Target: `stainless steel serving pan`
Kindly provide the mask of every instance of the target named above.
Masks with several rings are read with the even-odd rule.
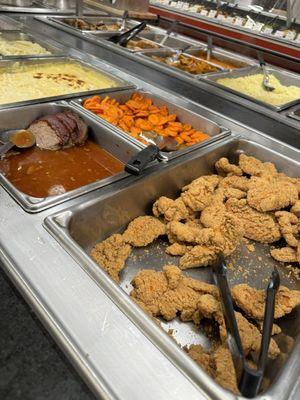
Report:
[[[212,56],[214,57],[218,60],[226,62],[229,62],[235,65],[238,69],[247,67],[258,64],[257,63],[257,61],[253,60],[252,59],[228,52],[219,48],[214,48],[212,52]],[[198,56],[203,54],[206,58],[207,50],[207,46],[205,45],[206,46],[202,49],[189,49],[185,52],[199,58],[202,58]]]
[[[300,103],[300,98],[281,105],[274,105],[258,100],[253,97],[247,95],[232,89],[224,86],[217,82],[221,78],[237,78],[257,74],[262,74],[261,68],[257,66],[253,66],[248,68],[238,70],[234,70],[227,72],[206,76],[205,79],[209,82],[218,87],[259,104],[271,109],[275,111],[281,111],[294,105]],[[285,70],[278,69],[267,66],[270,75],[274,75],[278,79],[282,85],[291,86],[291,85],[300,87],[300,76]]]
[[[124,103],[130,99],[133,93],[138,92],[144,96],[152,99],[154,104],[160,107],[164,105],[168,107],[169,113],[177,115],[180,122],[192,125],[196,129],[204,132],[211,136],[210,138],[199,143],[173,152],[161,152],[165,160],[169,160],[208,145],[231,134],[230,130],[205,117],[198,114],[176,104],[176,100],[173,102],[168,101],[168,99],[157,95],[152,91],[138,90],[131,90],[120,91],[105,94],[121,103]],[[119,128],[115,126],[83,107],[82,104],[84,98],[80,98],[70,102],[81,110],[87,113],[92,117],[101,121],[101,123],[106,124],[112,129],[122,136],[133,142],[138,147],[143,148],[147,147],[142,143],[132,137]]]
[[[62,27],[81,32],[82,33],[91,33],[99,35],[104,34],[108,34],[113,35],[122,31],[120,29],[113,31],[108,31],[86,30],[75,27],[64,21],[66,20],[79,19],[75,16],[70,17],[52,17],[48,19],[52,21],[62,26]],[[121,26],[122,22],[122,18],[101,16],[93,17],[87,17],[83,16],[84,17],[80,18],[87,22],[92,23],[96,23],[103,22],[108,25],[113,24],[118,24]],[[139,24],[139,22],[131,19],[127,19],[126,22],[125,31]]]
[[[35,3],[34,0],[1,0],[0,3],[1,7],[3,5],[7,6],[22,7],[30,7]]]
[[[72,206],[47,218],[44,223],[47,229],[76,261],[80,266],[155,345],[192,381],[197,385],[206,398],[217,400],[233,400],[238,398],[221,388],[180,350],[170,338],[126,295],[132,290],[131,281],[140,269],[159,269],[167,263],[178,264],[178,258],[166,255],[164,241],[158,241],[146,249],[140,248],[134,250],[121,274],[121,288],[111,280],[108,276],[89,256],[92,246],[114,233],[121,232],[134,217],[151,213],[152,203],[162,195],[174,198],[179,195],[181,188],[197,177],[214,172],[214,163],[222,156],[228,157],[231,161],[236,161],[240,153],[244,152],[265,161],[275,162],[279,170],[283,171],[294,177],[299,176],[300,162],[281,155],[276,149],[274,143],[267,147],[252,141],[237,137],[211,146],[177,160],[137,181],[128,187],[123,186],[119,191],[105,195],[101,198],[97,197],[79,205]],[[300,344],[297,340],[300,323],[300,308],[278,322],[284,332],[275,338],[284,354],[275,361],[269,361],[267,375],[270,380],[270,386],[265,393],[258,395],[256,399],[284,400],[288,399],[299,377],[300,359]],[[228,271],[230,284],[247,283],[260,289],[265,287],[265,282],[276,264],[280,272],[282,284],[292,289],[300,289],[300,283],[292,277],[286,267],[272,259],[269,254],[270,246],[256,244],[254,252],[250,252],[245,244],[242,244],[236,255],[232,259],[234,267]],[[201,331],[193,326],[176,319],[168,323],[163,322],[162,326],[166,331],[173,329],[176,338],[182,346],[199,343],[208,348],[208,341]],[[188,276],[208,282],[212,281],[210,267],[183,271]],[[287,343],[294,344],[288,348]]]
[[[21,55],[1,55],[0,51],[0,59],[20,59],[24,58],[26,59],[30,57],[44,58],[56,56],[61,56],[63,52],[62,50],[58,48],[44,40],[37,38],[34,34],[24,33],[20,31],[16,30],[0,30],[0,38],[9,41],[7,42],[20,40],[24,41],[28,41],[39,44],[41,46],[52,54],[28,54],[23,56]]]
[[[116,87],[112,88],[107,88],[81,92],[60,95],[58,96],[41,98],[11,103],[4,104],[0,104],[0,110],[3,108],[15,107],[16,106],[39,103],[46,101],[53,101],[77,97],[82,95],[103,92],[103,93],[110,92],[115,90],[126,89],[134,87],[134,86],[123,79],[116,76],[108,72],[101,69],[101,67],[93,65],[89,63],[83,62],[81,59],[68,57],[56,57],[51,59],[47,58],[34,58],[7,60],[0,60],[0,71],[7,69],[11,71],[14,68],[18,69],[18,65],[32,65],[44,63],[50,63],[75,62],[83,67],[94,70],[111,79],[116,83]]]
[[[125,138],[98,121],[74,107],[64,102],[52,102],[42,104],[30,105],[26,107],[18,107],[5,110],[0,110],[0,141],[1,139],[1,132],[12,129],[22,129],[26,128],[35,120],[45,115],[53,114],[67,110],[71,110],[78,114],[85,122],[89,128],[89,138],[125,164],[131,157],[137,154],[140,149]],[[40,211],[94,190],[108,185],[112,183],[125,178],[129,174],[122,172],[104,179],[65,193],[61,195],[44,198],[37,198],[24,194],[14,187],[4,175],[0,174],[0,182],[3,186],[18,203],[27,211],[33,213]]]
[[[152,49],[144,50],[137,53],[138,57],[145,59],[158,69],[168,73],[177,76],[175,77],[182,76],[198,79],[203,76],[215,74],[226,71],[225,69],[211,62],[205,61],[207,63],[217,68],[217,72],[213,72],[205,74],[192,74],[175,67],[166,64],[162,62],[157,61],[152,58],[152,56],[167,57],[171,56],[175,54],[175,50],[167,49],[158,49],[160,50]],[[184,56],[192,58],[198,58],[187,53],[183,53]],[[199,59],[197,60],[204,61]],[[199,48],[202,49],[202,47]]]
[[[177,34],[172,34],[167,37],[167,38],[164,43],[164,47],[167,47],[177,49],[183,48],[188,45],[194,46],[195,47],[199,47],[200,44],[201,46],[201,42],[197,41],[181,35]],[[162,33],[149,32],[143,32],[139,34],[140,37],[148,39],[158,44],[163,40],[166,35]]]

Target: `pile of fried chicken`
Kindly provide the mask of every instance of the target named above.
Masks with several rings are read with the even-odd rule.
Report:
[[[216,174],[199,177],[183,188],[179,197],[175,200],[163,196],[153,203],[153,216],[140,216],[130,222],[123,234],[114,234],[96,245],[91,252],[92,258],[118,283],[120,279],[119,274],[124,267],[133,247],[145,247],[161,236],[167,237],[169,244],[166,251],[169,255],[180,256],[179,267],[167,264],[161,271],[141,270],[132,280],[133,290],[129,296],[153,318],[159,317],[169,321],[178,316],[183,321],[192,321],[198,326],[205,319],[211,320],[218,328],[218,339],[208,352],[197,344],[185,350],[206,372],[225,388],[238,394],[237,380],[230,352],[226,344],[227,335],[217,287],[210,284],[186,277],[181,273],[184,269],[208,266],[214,262],[221,253],[226,257],[232,254],[242,240],[248,239],[263,243],[285,243],[283,247],[273,248],[270,253],[275,260],[290,263],[300,263],[300,179],[290,177],[277,171],[273,163],[265,162],[240,153],[238,165],[232,164],[225,156],[215,163]],[[264,314],[265,292],[254,288],[245,283],[232,287],[232,295],[237,308],[236,317],[245,353],[251,363],[259,353],[261,338],[261,328]],[[300,303],[300,292],[281,286],[276,296],[275,320],[289,313]],[[280,353],[280,349],[273,338],[269,348],[269,358],[276,358]],[[273,335],[280,333],[280,327],[274,323]]]

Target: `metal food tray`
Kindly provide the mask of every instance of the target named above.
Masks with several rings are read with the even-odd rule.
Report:
[[[253,60],[252,59],[228,52],[219,48],[213,48],[212,52],[212,56],[221,61],[228,62],[229,62],[236,65],[237,69],[248,67],[253,65],[257,65],[257,61]],[[206,56],[207,52],[207,46],[205,45],[206,46],[202,49],[188,49],[185,53],[190,54],[198,58],[202,58],[197,55],[200,53]]]
[[[253,97],[247,95],[240,92],[224,86],[217,82],[218,79],[223,78],[235,78],[247,76],[247,75],[262,74],[261,68],[258,66],[252,66],[252,67],[221,73],[215,73],[214,75],[206,76],[205,79],[209,82],[218,87],[230,92],[234,94],[252,101],[258,104],[266,107],[278,112],[290,107],[300,102],[300,98],[278,106],[274,105],[258,100]],[[273,74],[280,82],[282,84],[286,86],[290,86],[292,85],[300,87],[300,76],[292,73],[286,70],[282,70],[274,68],[267,66],[270,75]]]
[[[175,67],[166,64],[152,59],[152,56],[156,56],[165,57],[171,56],[175,54],[175,50],[167,49],[158,49],[160,50],[152,49],[144,50],[137,53],[138,57],[145,59],[149,62],[150,61],[152,65],[160,70],[165,71],[163,72],[171,73],[177,77],[181,76],[185,76],[191,78],[198,79],[204,76],[208,76],[226,71],[225,69],[211,62],[205,61],[200,59],[198,60],[203,61],[217,68],[218,71],[204,74],[192,74]],[[184,56],[194,58],[198,58],[187,53],[183,53]],[[202,49],[202,47],[199,48]]]
[[[113,31],[82,30],[71,25],[63,21],[66,19],[82,19],[88,22],[92,23],[96,23],[102,21],[108,24],[112,24],[117,23],[121,25],[122,23],[122,18],[101,16],[93,17],[86,17],[84,16],[79,18],[75,16],[65,17],[51,17],[48,19],[66,28],[83,33],[90,33],[98,35],[107,34],[113,35],[122,32],[121,29]],[[139,22],[131,19],[126,19],[126,26],[125,31],[139,24]]]
[[[53,114],[67,110],[71,110],[80,116],[89,127],[89,138],[118,159],[125,164],[130,158],[137,154],[140,150],[137,146],[112,130],[105,125],[79,110],[75,107],[65,102],[52,102],[46,103],[13,108],[5,110],[0,110],[0,140],[6,141],[5,131],[13,129],[25,129],[35,120],[45,115]],[[0,173],[0,183],[21,206],[27,211],[33,213],[39,212],[45,209],[107,185],[125,178],[129,174],[122,172],[109,177],[56,196],[50,196],[46,198],[36,198],[23,193],[16,188],[5,176]]]
[[[1,0],[0,3],[1,7],[3,5],[7,6],[22,7],[31,7],[36,2],[33,0]]]
[[[112,234],[122,232],[130,221],[138,216],[151,213],[152,204],[162,195],[174,198],[179,195],[181,188],[199,176],[214,173],[214,163],[221,157],[227,157],[234,162],[243,151],[264,161],[274,161],[279,169],[295,177],[299,172],[300,162],[281,155],[277,150],[274,143],[267,147],[252,141],[236,137],[186,156],[138,180],[116,192],[105,195],[101,198],[97,197],[79,205],[72,206],[45,219],[44,224],[47,229],[84,270],[152,342],[195,384],[206,398],[217,400],[233,400],[238,398],[223,389],[215,382],[175,344],[173,340],[126,295],[132,290],[131,279],[142,269],[159,269],[167,263],[178,264],[178,257],[167,256],[165,251],[166,244],[162,239],[145,248],[134,249],[120,276],[121,282],[120,287],[90,258],[89,254],[92,247]],[[267,376],[271,384],[265,393],[258,395],[255,399],[287,400],[299,378],[300,358],[300,342],[296,343],[300,324],[299,306],[293,313],[277,321],[283,331],[275,337],[284,354],[276,360],[270,360],[267,367]],[[228,271],[229,284],[247,283],[259,289],[264,288],[275,264],[281,274],[281,284],[293,289],[300,289],[300,282],[291,277],[286,267],[272,259],[269,254],[270,245],[255,243],[255,252],[250,252],[244,242],[234,257],[234,265],[239,267],[238,272],[233,268]],[[173,328],[173,334],[182,347],[197,343],[207,348],[209,344],[206,336],[191,323],[182,322],[177,318],[169,322],[163,321],[162,326],[166,332]],[[184,275],[212,283],[212,276],[210,267],[184,270]]]
[[[116,90],[126,89],[135,87],[135,85],[129,83],[123,79],[103,70],[102,68],[83,61],[78,58],[66,57],[62,57],[58,56],[50,59],[46,57],[42,58],[23,58],[11,60],[0,60],[0,73],[2,69],[9,68],[11,69],[16,68],[17,62],[21,65],[35,64],[48,63],[52,64],[62,62],[75,62],[79,64],[85,68],[91,69],[113,80],[117,83],[117,86],[112,88],[106,88],[80,92],[60,95],[51,97],[40,98],[10,103],[0,104],[0,109],[24,105],[31,104],[35,104],[47,101],[54,101],[67,99],[89,94],[110,92]]]
[[[21,40],[28,41],[39,44],[41,46],[52,54],[38,54],[16,55],[2,55],[0,52],[0,59],[19,59],[26,58],[24,59],[31,58],[46,58],[56,56],[61,56],[63,52],[62,50],[58,48],[44,40],[38,38],[32,34],[22,32],[18,30],[0,30],[0,37],[8,41],[12,41]]]
[[[172,33],[166,38],[166,39],[163,45],[165,47],[167,47],[177,49],[183,48],[188,45],[190,45],[194,47],[199,47],[202,43],[184,36]],[[138,35],[143,38],[148,39],[158,44],[166,37],[166,34],[162,33],[150,32],[142,32]],[[189,53],[188,50],[187,53]]]
[[[154,104],[160,107],[164,105],[166,106],[171,114],[176,114],[180,122],[192,125],[196,129],[204,132],[211,136],[210,138],[196,144],[171,152],[161,152],[165,160],[169,160],[175,158],[199,148],[206,146],[231,134],[230,130],[203,116],[187,109],[181,106],[178,106],[174,100],[171,102],[166,98],[157,95],[150,91],[140,90],[133,90],[133,89],[109,93],[105,94],[115,99],[120,103],[124,103],[129,100],[133,93],[137,92],[152,99]],[[101,121],[101,123],[106,124],[128,140],[132,141],[134,144],[142,149],[146,147],[143,143],[132,137],[121,129],[83,107],[82,104],[83,100],[88,97],[73,100],[71,103],[77,106],[80,110],[85,112],[94,118]]]

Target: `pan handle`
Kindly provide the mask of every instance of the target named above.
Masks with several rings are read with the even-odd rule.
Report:
[[[149,145],[135,156],[131,159],[129,161],[125,166],[124,170],[130,174],[137,175],[138,175],[146,168],[148,164],[156,159],[158,159],[159,154],[159,150],[157,146],[153,145]]]

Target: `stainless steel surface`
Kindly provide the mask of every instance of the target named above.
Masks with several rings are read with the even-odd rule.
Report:
[[[258,63],[254,60],[243,56],[242,55],[234,54],[228,51],[224,50],[220,48],[214,47],[212,51],[212,57],[216,58],[216,59],[224,62],[228,62],[233,64],[238,68],[242,68],[249,67],[249,66],[257,64]],[[196,57],[202,58],[203,56],[206,60],[207,49],[206,47],[203,49],[190,49],[185,52],[188,54],[190,54]],[[201,57],[198,56],[201,55]]]
[[[197,177],[214,172],[214,162],[223,156],[235,161],[241,151],[264,160],[275,162],[278,168],[292,176],[298,176],[300,164],[299,160],[288,158],[280,154],[272,144],[266,147],[256,142],[239,138],[233,138],[211,146],[171,164],[163,169],[155,171],[118,191],[107,195],[102,198],[95,198],[77,206],[70,207],[45,219],[45,225],[50,232],[77,262],[80,266],[107,294],[115,303],[164,354],[210,398],[221,400],[234,398],[234,396],[219,387],[175,345],[173,340],[163,333],[153,321],[126,296],[132,289],[130,282],[139,270],[145,268],[160,270],[163,265],[178,262],[178,258],[166,255],[164,251],[166,245],[162,240],[144,249],[135,249],[129,258],[121,276],[121,289],[117,286],[95,262],[90,258],[89,253],[93,245],[114,233],[121,232],[133,218],[149,213],[153,202],[160,196],[165,195],[172,198],[178,195],[181,188]],[[238,250],[239,258],[233,262],[241,268],[241,273],[237,274],[235,270],[230,271],[229,278],[231,285],[246,282],[258,288],[264,288],[264,279],[268,277],[275,263],[280,271],[282,284],[294,289],[300,289],[300,282],[290,277],[286,268],[273,260],[269,255],[270,246],[256,244],[256,252],[250,252],[245,244]],[[271,385],[267,392],[255,398],[260,399],[270,398],[283,400],[288,398],[298,378],[300,343],[298,342],[293,348],[286,363],[280,360],[269,362],[268,376],[271,381]],[[207,348],[208,344],[206,336],[194,330],[192,324],[186,324],[176,319],[162,325],[165,330],[174,329],[178,340],[182,346],[199,343]],[[288,336],[294,340],[298,339],[300,314],[299,309],[294,314],[280,322],[284,333],[281,338],[282,342]],[[210,268],[200,268],[184,272],[188,276],[210,282],[212,278]],[[258,258],[263,263],[264,269],[257,266]]]
[[[45,115],[54,114],[69,109],[77,113],[85,122],[89,128],[89,138],[120,160],[125,163],[139,151],[139,148],[122,136],[110,129],[105,125],[70,105],[64,102],[48,103],[34,105],[30,105],[26,107],[13,108],[6,110],[0,110],[0,141],[1,139],[1,131],[6,131],[9,129],[26,129],[35,120]],[[28,212],[38,212],[47,208],[94,190],[98,189],[124,178],[129,175],[123,172],[57,196],[52,196],[45,198],[36,198],[20,192],[3,174],[0,174],[0,182],[3,186],[20,205]],[[18,118],[14,118],[17,114]]]
[[[274,105],[264,102],[232,89],[224,86],[217,82],[219,78],[236,78],[251,75],[257,74],[261,74],[261,67],[257,66],[247,68],[238,70],[234,70],[218,74],[211,75],[206,77],[208,81],[221,88],[248,99],[256,103],[272,109],[276,111],[280,111],[290,107],[300,102],[300,98],[296,100],[283,104],[279,105]],[[291,85],[300,87],[300,76],[285,70],[276,69],[272,67],[268,66],[268,71],[270,75],[274,75],[279,81],[283,85],[287,86],[291,86]]]
[[[1,38],[7,41],[17,41],[21,40],[24,41],[28,41],[39,44],[43,48],[51,53],[50,55],[45,54],[41,55],[37,54],[28,54],[24,56],[20,55],[2,55],[0,50],[0,59],[19,59],[31,57],[42,57],[42,58],[54,56],[62,55],[62,49],[48,43],[47,40],[42,40],[37,37],[33,34],[25,33],[18,31],[14,30],[4,31],[0,30],[0,38]]]
[[[58,57],[52,58],[42,57],[40,58],[16,58],[13,60],[0,60],[0,72],[9,69],[9,71],[12,75],[14,70],[17,71],[23,65],[35,65],[43,63],[49,63],[53,64],[55,63],[72,62],[76,62],[81,66],[85,68],[91,69],[113,80],[116,84],[115,89],[122,89],[128,88],[134,86],[123,79],[114,75],[101,67],[101,63],[95,64],[91,64],[82,60],[83,59],[72,57]],[[90,93],[90,94],[98,92],[105,92],[114,90],[114,88],[109,87],[111,88],[107,88],[81,92],[66,94],[58,96],[52,97],[47,97],[28,100],[17,102],[12,103],[0,104],[0,109],[26,105],[28,104],[39,103],[45,101],[53,101],[66,99]]]
[[[156,60],[151,57],[156,56],[166,58],[175,55],[175,51],[168,49],[161,49],[157,50],[150,49],[152,50],[144,50],[138,53],[137,52],[138,56],[142,58],[146,58],[150,61],[152,65],[156,65],[156,67],[173,75],[178,76],[185,76],[194,79],[198,79],[204,76],[213,75],[225,71],[225,69],[209,61],[198,59],[210,65],[214,66],[217,70],[217,72],[214,72],[202,74],[192,74],[190,73]],[[193,56],[187,52],[182,54],[186,57],[196,59],[198,58]]]
[[[120,29],[115,31],[110,31],[84,30],[74,27],[63,20],[69,19],[73,19],[77,17],[50,17],[49,19],[56,23],[61,25],[63,28],[78,31],[81,33],[92,33],[96,35],[106,34],[107,35],[112,35],[121,31]],[[84,15],[83,20],[85,21],[94,24],[98,23],[103,22],[107,24],[118,24],[121,26],[122,22],[122,18],[112,17],[85,17]],[[126,21],[126,26],[125,24],[126,29],[129,29],[139,24],[139,22],[134,20],[128,19]]]
[[[200,43],[201,42],[176,34],[170,34],[170,35],[166,37],[165,34],[161,33],[154,33],[156,32],[151,33],[143,32],[138,36],[149,39],[154,42],[163,46],[178,49],[190,44],[190,45],[195,47],[199,47]],[[162,40],[165,38],[164,42],[162,44]]]
[[[34,4],[34,0],[1,0],[0,2],[0,6],[5,5],[9,6],[22,7],[30,7]]]
[[[157,95],[155,91],[139,89],[138,92],[147,97],[152,99],[154,104],[160,107],[166,105],[171,115],[172,114],[176,114],[180,122],[191,125],[196,129],[205,133],[211,136],[210,138],[192,146],[191,146],[171,152],[162,152],[164,159],[169,160],[181,156],[194,150],[208,145],[231,134],[229,129],[198,113],[193,112],[186,108],[179,105],[179,99],[174,98],[172,101],[169,100],[167,94],[163,95]],[[136,139],[125,133],[124,131],[88,110],[82,106],[83,98],[79,98],[71,102],[76,105],[80,110],[86,112],[92,117],[102,122],[122,136],[133,142],[138,147],[143,148],[147,147]],[[134,93],[138,90],[129,90],[109,93],[105,94],[121,103],[124,103],[130,99],[133,93]]]

